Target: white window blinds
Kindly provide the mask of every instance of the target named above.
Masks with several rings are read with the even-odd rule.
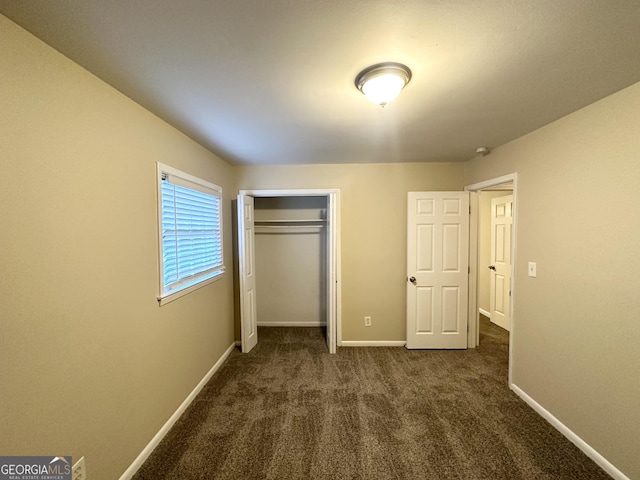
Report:
[[[222,235],[221,193],[219,187],[170,168],[163,165],[159,170],[160,179],[161,279],[161,298],[183,290],[215,277],[224,272]]]

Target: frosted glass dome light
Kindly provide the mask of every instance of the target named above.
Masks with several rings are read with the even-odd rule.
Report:
[[[371,66],[359,73],[355,81],[356,86],[370,101],[383,107],[396,98],[411,79],[411,72],[408,67],[398,63],[388,62]]]

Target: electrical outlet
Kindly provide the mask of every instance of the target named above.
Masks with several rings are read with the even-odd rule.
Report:
[[[367,327],[371,327],[372,325],[371,316],[365,316],[364,319],[364,326]]]
[[[72,474],[72,480],[85,480],[87,479],[86,475],[85,460],[83,455],[73,467]]]

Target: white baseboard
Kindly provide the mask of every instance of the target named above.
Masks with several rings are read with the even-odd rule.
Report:
[[[183,402],[169,419],[152,439],[125,472],[121,475],[120,480],[130,480],[165,436],[171,428],[192,402],[198,394],[235,348],[236,348],[235,341],[223,354],[220,358]]]
[[[511,383],[510,388],[523,400],[554,427],[613,478],[616,480],[631,480],[625,475],[606,459],[559,420],[517,386]]]
[[[343,340],[340,346],[343,347],[403,347],[406,345],[406,341],[347,341]]]
[[[481,308],[479,308],[479,313],[480,313],[490,319],[491,317],[490,312],[487,311]]]
[[[258,322],[257,325],[259,327],[325,327],[327,323],[315,322]]]

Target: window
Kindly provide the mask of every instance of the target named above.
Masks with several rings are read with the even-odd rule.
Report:
[[[160,294],[158,298],[161,305],[214,281],[224,273],[222,238],[221,188],[215,185],[162,164],[158,163],[158,206],[160,242]]]

